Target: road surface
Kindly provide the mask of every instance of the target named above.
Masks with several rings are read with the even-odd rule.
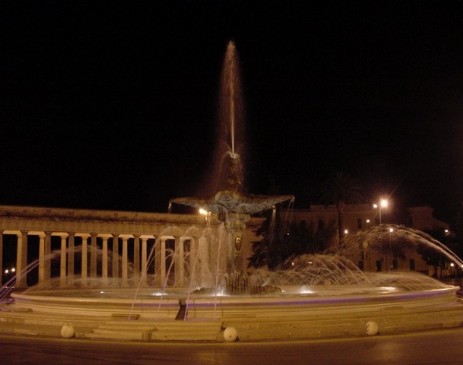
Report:
[[[9,336],[0,336],[0,364],[87,364],[199,364],[250,365],[263,364],[288,365],[307,364],[328,365],[339,364],[392,365],[396,364],[405,365],[458,364],[463,363],[463,328],[391,336],[382,336],[348,339],[283,342],[239,343],[124,343],[105,341],[92,341],[76,339],[67,340]]]

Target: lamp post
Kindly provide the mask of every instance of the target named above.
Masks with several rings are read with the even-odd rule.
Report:
[[[391,254],[391,261],[393,264],[393,256],[392,252],[391,239],[392,232],[395,230],[391,227],[390,229],[389,227],[389,251]]]
[[[373,206],[374,209],[378,209],[379,211],[379,221],[381,225],[382,223],[382,210],[383,208],[387,208],[389,203],[387,199],[383,198],[381,198],[379,202],[380,203],[374,203]]]
[[[451,264],[450,262],[450,266],[454,272],[455,280],[456,283],[457,275],[457,270],[454,263],[452,262]]]
[[[367,255],[368,245],[369,245],[368,241],[364,241],[362,244],[363,252],[363,270],[366,271],[367,271]],[[370,267],[369,263],[368,266],[368,272],[370,268]]]
[[[199,214],[205,217],[205,221],[206,221],[208,227],[210,224],[210,222],[211,212],[203,208],[199,208],[198,213],[199,211]]]

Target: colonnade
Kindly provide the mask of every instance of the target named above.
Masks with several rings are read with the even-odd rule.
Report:
[[[13,265],[15,260],[16,287],[25,287],[36,283],[45,285],[52,276],[62,287],[74,284],[91,285],[97,277],[99,283],[110,285],[116,281],[122,286],[134,285],[134,282],[159,287],[166,285],[179,287],[189,284],[185,281],[194,273],[198,285],[208,285],[212,272],[226,271],[226,255],[216,237],[220,237],[224,225],[214,216],[206,218],[198,214],[183,214],[93,210],[0,205],[0,280],[6,282],[2,264]],[[250,257],[252,248],[251,242],[255,239],[255,231],[262,223],[263,218],[252,218],[248,223],[242,241],[250,243],[242,247],[243,261]]]
[[[150,267],[155,280],[154,285],[161,286],[167,283],[171,286],[185,286],[185,276],[190,265],[190,258],[197,256],[200,239],[190,236],[173,236],[169,235],[157,237],[153,235],[65,232],[2,230],[0,234],[0,263],[3,244],[5,235],[11,235],[16,237],[16,287],[23,288],[28,286],[27,274],[38,266],[38,284],[43,285],[51,279],[51,272],[52,262],[59,262],[59,287],[71,286],[78,279],[81,286],[92,286],[92,279],[100,278],[99,285],[115,284],[124,287],[134,282],[146,285]],[[28,249],[31,244],[31,236],[38,236],[38,257],[28,257]],[[52,250],[52,237],[59,237],[53,241],[59,240],[59,248]],[[78,256],[80,260],[80,267],[76,267]],[[119,278],[117,282],[109,279]]]

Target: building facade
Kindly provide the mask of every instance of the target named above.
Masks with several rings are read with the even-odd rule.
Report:
[[[211,271],[223,270],[225,259],[218,251],[220,246],[217,241],[221,235],[223,224],[213,217],[206,217],[199,215],[151,213],[33,207],[0,206],[0,270],[3,284],[7,281],[14,266],[15,286],[21,288],[37,284],[48,285],[52,276],[59,278],[58,286],[70,286],[78,279],[80,285],[90,285],[98,278],[103,283],[117,280],[120,286],[130,286],[140,282],[144,285],[168,286],[179,287],[185,285],[185,280],[194,274],[198,283],[206,283],[211,280]],[[253,227],[262,220],[251,219],[248,223],[249,229],[244,233],[243,241],[253,240]],[[249,246],[245,246],[245,255],[249,254]]]
[[[359,249],[353,251],[351,260],[364,270],[371,271],[387,271],[391,270],[402,271],[419,271],[434,276],[436,268],[428,266],[415,247],[401,243],[400,237],[394,234],[394,228],[391,227],[388,234],[380,240],[360,243]],[[349,240],[349,237],[377,226],[381,223],[402,224],[410,228],[421,231],[436,231],[449,232],[449,225],[433,217],[433,209],[428,206],[408,207],[405,213],[405,222],[396,222],[390,211],[385,209],[381,210],[371,204],[351,204],[344,207],[343,214],[343,227],[346,244],[358,244],[358,242]],[[334,205],[312,205],[308,209],[296,210],[290,214],[294,222],[313,227],[315,230],[332,225],[337,228],[338,222],[338,211]],[[333,234],[330,244],[334,246],[339,245],[338,234]]]
[[[15,286],[22,288],[35,284],[44,285],[53,277],[56,285],[66,287],[78,280],[80,285],[92,285],[96,278],[105,283],[117,281],[122,287],[134,284],[179,287],[184,286],[187,280],[195,276],[199,286],[208,284],[211,280],[212,273],[224,272],[226,253],[219,240],[223,235],[223,223],[213,216],[204,217],[198,214],[153,213],[10,206],[0,206],[0,271],[2,284],[15,275]],[[414,270],[431,273],[419,254],[410,248],[404,247],[402,258],[394,257],[391,250],[390,256],[365,244],[352,259],[362,269],[372,271],[397,270]],[[344,211],[344,227],[347,235],[356,233],[380,223],[379,210],[366,205],[347,205]],[[288,216],[292,222],[321,227],[337,223],[337,209],[333,206],[314,205],[305,210],[293,210]],[[407,219],[410,227],[421,230],[449,229],[448,225],[434,218],[432,207],[409,207]],[[242,241],[242,267],[246,268],[252,253],[252,243],[260,239],[255,232],[262,224],[263,218],[252,217],[248,222]],[[333,235],[332,243],[336,244],[337,235]]]

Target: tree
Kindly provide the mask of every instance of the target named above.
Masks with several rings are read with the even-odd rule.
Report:
[[[344,236],[344,209],[346,204],[358,203],[361,199],[360,186],[357,181],[348,175],[341,173],[337,173],[324,184],[322,191],[322,200],[325,205],[334,204],[337,210],[337,223],[339,244],[342,244]]]
[[[266,266],[270,269],[274,269],[284,264],[289,258],[305,254],[312,254],[324,252],[330,239],[335,232],[334,223],[321,227],[316,230],[312,225],[306,225],[305,222],[292,223],[282,220],[277,210],[277,215],[268,214],[262,225],[256,232],[256,236],[263,236],[262,240],[253,242],[253,254],[249,259],[248,267],[252,267],[256,268]]]

